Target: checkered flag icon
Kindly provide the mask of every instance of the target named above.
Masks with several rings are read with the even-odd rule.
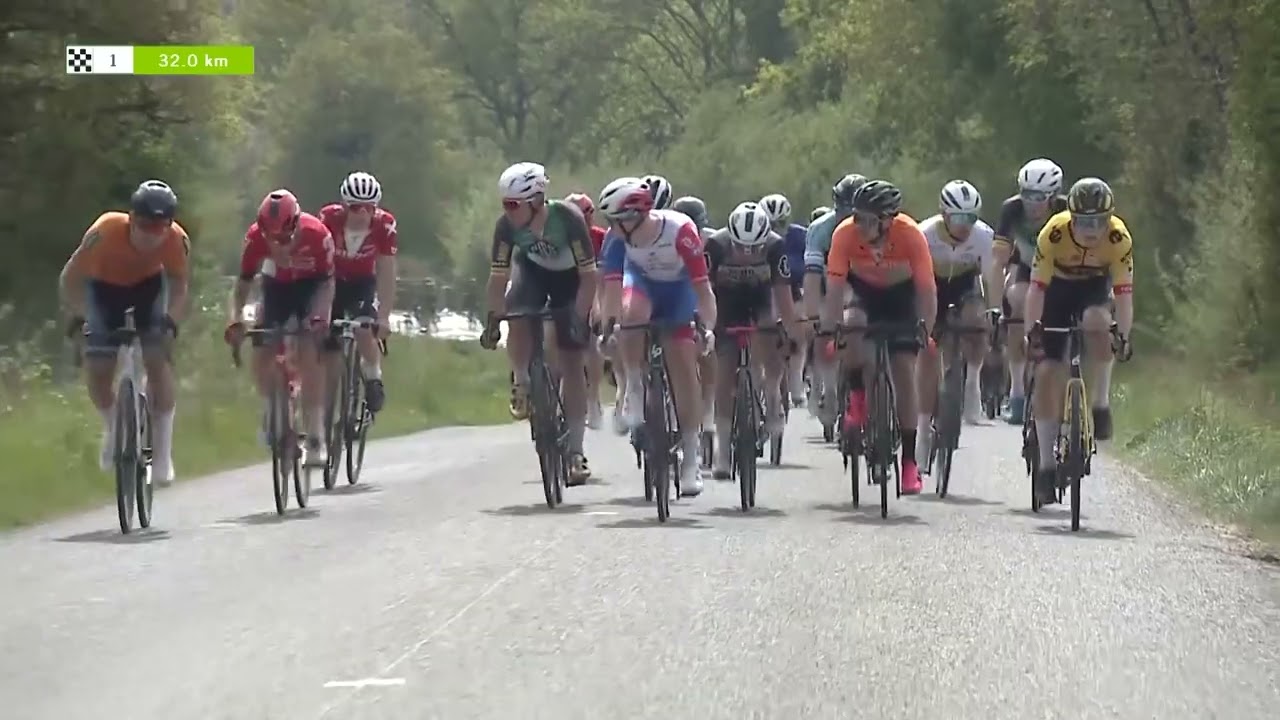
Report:
[[[77,46],[67,46],[67,74],[93,73],[93,53],[91,47]]]

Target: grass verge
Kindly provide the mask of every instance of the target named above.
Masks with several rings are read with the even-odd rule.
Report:
[[[113,478],[96,467],[101,423],[79,381],[60,384],[38,380],[24,388],[21,399],[7,398],[8,406],[0,409],[0,456],[5,464],[0,476],[0,529],[26,525],[61,513],[101,504],[114,495]],[[506,409],[507,379],[505,353],[484,351],[475,343],[395,336],[383,366],[389,400],[375,427],[373,435],[384,437],[440,426],[487,424],[509,420]],[[182,348],[177,363],[180,386],[175,433],[175,467],[183,479],[266,459],[265,452],[255,441],[258,407],[247,371],[232,368],[226,348],[215,338]]]
[[[1204,381],[1205,375],[1181,364],[1149,362],[1120,367],[1112,393],[1116,424],[1115,447],[1136,465],[1185,494],[1213,518],[1236,524],[1264,543],[1280,544],[1280,422],[1280,409],[1276,405],[1274,375],[1263,373],[1238,380]]]

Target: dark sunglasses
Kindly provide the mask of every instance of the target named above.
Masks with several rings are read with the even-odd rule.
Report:
[[[944,217],[948,223],[959,225],[975,225],[978,220],[978,213],[959,212],[957,213],[945,213]]]
[[[1076,215],[1072,214],[1071,220],[1073,224],[1083,230],[1092,231],[1100,230],[1109,224],[1110,218],[1109,214],[1099,215]]]
[[[351,203],[346,206],[347,210],[365,213],[372,213],[376,209],[376,205],[372,203]]]
[[[1050,193],[1039,191],[1024,190],[1019,193],[1020,198],[1025,202],[1036,203],[1041,203],[1046,201],[1050,198]]]

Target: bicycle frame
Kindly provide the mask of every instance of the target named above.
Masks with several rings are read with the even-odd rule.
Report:
[[[331,321],[331,328],[339,330],[338,342],[341,361],[340,374],[336,381],[337,387],[326,377],[326,431],[328,435],[329,461],[325,474],[324,483],[327,490],[334,486],[344,447],[347,452],[346,462],[347,476],[350,484],[356,483],[363,463],[364,443],[367,436],[367,429],[373,418],[363,398],[362,390],[355,388],[355,384],[364,382],[363,366],[356,343],[356,330],[376,330],[381,326],[374,318],[366,317],[349,318],[345,317]],[[381,353],[386,355],[386,343],[378,342]],[[359,449],[350,447],[359,439]],[[334,403],[342,403],[335,411]]]
[[[730,432],[731,473],[737,476],[740,486],[741,508],[744,512],[755,506],[756,492],[756,469],[755,462],[760,450],[761,429],[765,411],[762,407],[755,385],[750,348],[752,337],[757,333],[779,335],[778,343],[781,348],[782,341],[779,327],[760,327],[749,325],[736,327],[726,327],[724,331],[736,340],[738,351],[738,357],[735,372],[735,396]],[[749,455],[739,441],[744,426],[752,428],[753,435]]]

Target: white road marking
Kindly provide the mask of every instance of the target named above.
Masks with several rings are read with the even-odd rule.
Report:
[[[603,516],[612,516],[620,514],[614,511],[590,511],[583,513],[584,515]]]
[[[406,684],[405,678],[364,678],[366,679],[343,681],[329,681],[324,684],[324,688],[353,688],[358,689],[366,687],[378,687],[401,686]]]

